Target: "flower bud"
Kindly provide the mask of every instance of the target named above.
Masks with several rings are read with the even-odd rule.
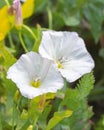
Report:
[[[14,0],[13,5],[10,7],[8,11],[9,15],[14,15],[15,17],[15,24],[17,27],[21,26],[23,22],[22,13],[21,5],[20,0]]]

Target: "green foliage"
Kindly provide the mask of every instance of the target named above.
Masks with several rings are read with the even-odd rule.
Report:
[[[50,119],[48,124],[46,128],[46,130],[50,130],[63,119],[71,116],[72,115],[72,111],[68,110],[64,111],[61,111],[55,112],[53,118]]]
[[[96,125],[95,128],[95,130],[103,130],[104,128],[104,115],[102,115],[100,119]]]
[[[92,109],[92,107],[89,107],[87,101],[87,97],[92,89],[93,89],[94,82],[94,78],[92,73],[90,73],[83,76],[83,77],[79,82],[79,83],[75,89],[70,89],[72,88],[67,89],[65,96],[62,102],[60,103],[59,110],[69,109],[73,111],[72,117],[68,118],[62,122],[57,126],[55,130],[58,128],[62,129],[64,125],[67,129],[69,125],[69,128],[72,130],[81,130],[85,129],[86,130],[90,130],[90,122],[89,120],[93,114]]]
[[[0,45],[0,54],[2,59],[3,57],[3,61],[0,63],[3,65],[8,69],[8,67],[10,67],[16,60],[12,54],[10,52],[7,47],[5,47],[4,43],[1,42]]]
[[[91,27],[91,31],[96,42],[98,41],[101,30],[103,19],[104,21],[104,15],[103,10],[104,4],[103,6],[104,2],[103,4],[102,1],[97,0],[93,1],[94,0],[90,1],[89,0],[88,4],[85,5],[83,11],[84,14],[86,18],[90,23]]]
[[[101,56],[104,60],[104,48],[101,48],[99,52],[99,56]]]
[[[21,96],[17,89],[16,85],[11,81],[6,78],[6,74],[9,67],[16,62],[16,58],[21,57],[19,56],[27,51],[33,51],[38,52],[39,45],[41,40],[42,32],[44,30],[50,29],[50,27],[55,30],[62,30],[75,31],[79,32],[81,36],[85,37],[85,35],[90,48],[89,38],[90,39],[94,38],[95,42],[100,42],[100,35],[104,33],[103,31],[104,15],[104,0],[56,0],[58,1],[52,0],[32,0],[32,5],[30,0],[26,0],[30,3],[25,6],[23,15],[25,19],[23,25],[19,28],[15,28],[14,23],[12,29],[10,28],[8,33],[8,28],[7,28],[10,23],[8,23],[9,19],[5,16],[4,22],[2,18],[4,13],[0,17],[1,21],[0,28],[3,28],[3,31],[6,32],[3,40],[0,33],[0,130],[30,130],[31,126],[32,126],[34,130],[66,130],[91,130],[91,125],[90,121],[93,114],[92,106],[88,105],[89,101],[98,101],[104,99],[104,73],[101,79],[102,84],[96,84],[93,90],[94,82],[94,78],[93,73],[89,73],[82,77],[78,83],[75,88],[68,87],[69,84],[66,83],[66,87],[57,93],[55,94],[50,94],[50,93],[46,95],[45,99],[40,96],[32,100],[29,100]],[[95,130],[104,130],[104,116],[101,116],[101,118],[95,126],[94,125]],[[100,49],[97,45],[97,49],[99,49],[99,54],[101,58],[101,63],[103,63],[104,53],[104,49],[102,48]],[[6,3],[5,1],[1,0],[0,3],[0,10],[2,13],[2,9]],[[8,0],[9,4],[12,5],[13,0]],[[101,46],[104,47],[104,42],[102,42]],[[100,76],[100,74],[95,72],[95,74]],[[96,82],[97,83],[99,79],[97,79]],[[24,4],[22,2],[22,7]],[[12,16],[9,17],[12,19]],[[92,37],[90,34],[91,31]]]
[[[57,5],[53,11],[53,20],[54,28],[60,29],[59,28],[65,25],[70,26],[70,27],[77,26],[77,27],[81,25],[82,26],[84,26],[88,28],[91,32],[96,42],[98,42],[100,34],[102,30],[102,24],[104,20],[104,11],[103,13],[104,8],[104,4],[103,0],[75,0],[71,1],[73,0],[69,0],[63,1],[65,0],[59,0],[56,5]],[[85,19],[86,23],[85,21],[84,23],[83,22]],[[82,24],[80,23],[83,23],[83,24]],[[87,26],[86,25],[87,22]]]

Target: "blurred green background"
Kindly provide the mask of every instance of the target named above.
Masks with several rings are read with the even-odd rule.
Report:
[[[29,26],[36,35],[38,37],[39,41],[37,41],[38,43],[41,39],[40,32],[40,30],[51,29],[59,31],[74,31],[78,32],[79,36],[83,38],[86,44],[88,50],[92,56],[95,62],[94,74],[95,78],[95,86],[88,97],[88,101],[89,105],[92,105],[93,107],[94,114],[91,120],[92,125],[95,130],[104,130],[104,0],[34,0],[34,9],[30,17],[24,19],[24,24]],[[23,52],[24,54],[24,50],[20,42],[18,35],[18,29],[14,27],[15,28],[12,28],[9,34],[11,35],[6,35],[5,42],[6,47],[8,47],[10,52],[12,52],[15,57],[18,58]],[[24,29],[22,29],[22,36],[29,51],[31,50],[34,44],[34,39],[29,32]],[[0,10],[5,5],[5,1],[1,0],[3,1],[0,1]],[[12,0],[9,0],[10,4],[12,4]],[[2,73],[2,68],[0,68],[0,73]],[[2,18],[0,18],[0,21],[2,21]],[[13,45],[9,44],[13,42]],[[0,91],[1,94],[3,92],[1,91]]]

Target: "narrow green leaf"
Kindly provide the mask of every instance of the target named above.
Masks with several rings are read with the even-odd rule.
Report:
[[[87,97],[92,89],[93,89],[94,83],[94,78],[93,73],[89,73],[89,74],[84,75],[79,82],[79,84],[74,89],[70,88],[67,89],[64,100],[60,103],[59,111],[60,110],[66,109],[70,109],[74,112],[73,113],[71,117],[66,119],[59,124],[62,128],[62,125],[66,125],[66,126],[68,125],[69,126],[71,130],[81,130],[86,129],[87,126],[87,130],[90,130],[91,125],[88,121],[93,114],[92,109],[92,107],[89,107],[87,101]]]
[[[100,119],[96,125],[95,128],[95,130],[104,130],[104,115],[102,115]]]
[[[71,110],[67,110],[65,111],[61,111],[55,112],[53,117],[52,117],[48,123],[47,128],[46,126],[46,130],[50,130],[62,120],[65,118],[66,118],[72,115],[72,111]]]
[[[1,113],[0,116],[0,130],[2,130],[2,124]]]
[[[3,65],[8,69],[12,64],[16,62],[16,59],[14,57],[5,46],[4,43],[0,43],[0,55],[2,55],[4,59]]]

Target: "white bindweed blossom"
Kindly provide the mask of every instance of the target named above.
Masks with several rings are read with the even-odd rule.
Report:
[[[54,93],[59,89],[61,89],[63,86],[64,85],[63,80],[58,70],[53,62],[53,61],[47,59],[42,57],[38,54],[34,52],[29,52],[27,53],[22,55],[18,61],[13,65],[10,67],[7,73],[7,78],[10,79],[16,84],[20,91],[23,96],[28,98],[31,99],[35,97],[49,92]]]
[[[71,32],[63,31],[65,32],[48,31],[44,31],[43,34],[41,43],[39,49],[39,53],[44,57],[53,60],[56,64],[59,70],[62,75],[68,82],[72,82],[76,80],[82,76],[83,75],[90,72],[94,67],[94,62],[92,58],[87,50],[84,42],[82,38],[80,38],[76,32]]]

